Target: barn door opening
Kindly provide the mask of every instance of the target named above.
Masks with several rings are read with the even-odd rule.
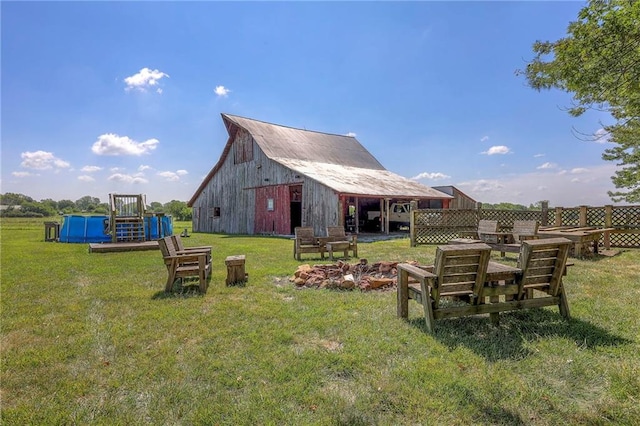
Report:
[[[290,212],[290,233],[294,235],[294,228],[302,225],[302,185],[289,186]]]

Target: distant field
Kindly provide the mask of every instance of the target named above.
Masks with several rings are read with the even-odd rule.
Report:
[[[554,308],[502,314],[499,328],[491,325],[487,316],[437,321],[435,336],[425,333],[421,306],[410,301],[410,321],[397,320],[395,291],[371,292],[297,289],[287,280],[299,264],[321,262],[309,254],[300,263],[292,258],[292,241],[282,238],[193,234],[188,223],[174,223],[175,233],[190,228],[185,245],[212,245],[214,272],[208,294],[163,294],[166,272],[159,251],[89,254],[87,244],[44,243],[44,219],[1,219],[1,266],[1,423],[6,425],[91,424],[162,424],[279,425],[522,424],[543,425],[576,424],[640,425],[640,250],[624,250],[619,256],[575,260],[565,281],[572,319],[566,322]],[[371,262],[415,260],[425,264],[432,262],[435,246],[410,247],[408,238],[359,244],[359,254]],[[225,287],[225,256],[245,253],[249,281],[245,287]],[[495,260],[515,264],[514,253]]]

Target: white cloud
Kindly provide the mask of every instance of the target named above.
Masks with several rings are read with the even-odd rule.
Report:
[[[601,128],[594,133],[594,142],[603,144],[609,142],[610,142],[610,134],[605,129]]]
[[[615,173],[616,165],[607,163],[602,165],[589,166],[589,173],[578,175],[568,173],[564,175],[560,175],[543,170],[520,174],[506,175],[499,178],[488,180],[484,179],[455,183],[461,190],[474,199],[480,202],[489,203],[508,202],[526,205],[543,200],[549,200],[551,206],[559,206],[570,207],[582,205],[598,206],[612,203],[606,192],[615,189],[610,177]]]
[[[118,167],[114,167],[110,168],[110,170],[113,174],[114,173],[125,169],[123,168]]]
[[[532,157],[537,158],[544,157],[545,155],[546,154],[538,153],[540,154],[536,154]]]
[[[413,180],[427,179],[434,180],[440,180],[449,178],[451,177],[447,175],[439,172],[429,173],[431,172],[423,172],[411,178]]]
[[[180,177],[185,175],[189,173],[185,170],[179,170],[175,172],[169,171],[158,172],[157,175],[162,177],[166,179],[164,180],[171,181],[176,181],[180,180]]]
[[[77,179],[81,181],[87,182],[91,182],[96,180],[91,176],[87,175],[86,175],[79,175]]]
[[[155,149],[160,142],[156,139],[149,139],[143,142],[137,142],[126,136],[120,136],[116,134],[104,134],[99,136],[97,141],[93,144],[92,149],[93,152],[98,155],[108,155],[112,156],[127,155],[133,155],[137,156],[146,154]]]
[[[354,132],[349,132],[344,136],[352,137],[356,137],[358,135]]]
[[[227,97],[231,90],[224,87],[225,86],[219,85],[221,86],[216,86],[214,90],[215,94],[220,97]]]
[[[152,169],[152,167],[147,165],[141,165],[138,167],[138,171],[141,172],[145,172],[143,171],[148,170]]]
[[[85,166],[80,169],[83,172],[87,173],[91,173],[96,172],[102,170],[102,167],[96,166]]]
[[[540,170],[557,168],[557,164],[549,162],[546,162],[544,163],[536,168],[536,169],[540,169]]]
[[[12,172],[12,175],[16,177],[23,178],[23,177],[36,176],[36,175],[29,172]]]
[[[486,136],[483,136],[480,140],[481,142],[485,142],[489,140],[489,137],[485,135]]]
[[[571,171],[572,174],[576,174],[587,173],[589,170],[586,168],[573,168]]]
[[[113,181],[127,183],[137,184],[144,183],[148,183],[148,180],[138,175],[129,175],[118,173],[109,176],[108,180]]]
[[[488,151],[481,152],[483,153],[482,154],[490,155],[494,155],[498,154],[502,155],[510,153],[510,149],[506,146],[499,145],[501,146],[494,146],[490,147]]]
[[[462,187],[469,187],[470,191],[477,192],[490,192],[497,191],[501,190],[504,186],[497,180],[489,180],[481,179],[476,181],[464,182],[457,184]]]
[[[22,160],[21,166],[27,168],[42,170],[52,169],[53,167],[60,168],[66,168],[71,167],[69,163],[54,156],[53,153],[39,150],[34,152],[25,152],[21,153]]]
[[[151,87],[157,86],[160,80],[165,77],[169,77],[169,75],[156,69],[152,70],[145,67],[135,74],[124,79],[126,86],[125,90],[128,91],[134,89],[144,92]],[[158,88],[157,92],[162,94],[162,89]]]

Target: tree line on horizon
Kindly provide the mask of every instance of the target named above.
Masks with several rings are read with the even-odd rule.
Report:
[[[101,202],[99,198],[86,195],[75,201],[65,199],[57,201],[49,198],[38,201],[26,195],[18,193],[6,193],[0,195],[0,205],[4,207],[0,211],[0,216],[5,217],[50,217],[61,215],[78,213],[89,214],[96,214],[109,215],[109,204]],[[189,221],[192,217],[192,209],[187,206],[186,202],[177,200],[172,200],[166,203],[154,202],[149,203],[145,207],[148,212],[157,213],[163,213],[171,215],[174,219],[182,221]]]

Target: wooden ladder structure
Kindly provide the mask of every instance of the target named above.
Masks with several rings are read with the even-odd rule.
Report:
[[[132,195],[124,194],[109,194],[110,204],[110,232],[113,243],[120,242],[141,242],[146,240],[144,221],[145,209],[145,197],[141,194]]]

